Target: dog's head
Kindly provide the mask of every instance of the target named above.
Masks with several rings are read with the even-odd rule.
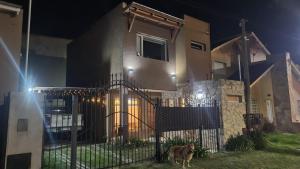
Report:
[[[194,144],[188,144],[187,146],[190,153],[194,152],[195,148]]]

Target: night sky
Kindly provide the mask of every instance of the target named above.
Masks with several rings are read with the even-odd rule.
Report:
[[[247,24],[247,30],[255,32],[272,54],[281,54],[290,51],[296,61],[300,63],[300,0],[139,0],[135,1],[170,14],[181,17],[183,13],[211,23],[211,31],[212,47],[232,38],[240,33],[239,20],[243,17],[249,21]],[[48,35],[73,39],[77,37],[92,26],[94,22],[122,1],[118,0],[33,0],[32,13],[32,32],[38,34]],[[28,0],[6,0],[23,6],[25,11],[24,20],[26,20],[26,15]]]

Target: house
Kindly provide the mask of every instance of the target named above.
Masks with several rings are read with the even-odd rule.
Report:
[[[68,47],[67,86],[79,86],[90,85],[96,81],[110,74],[120,73],[127,74],[138,82],[142,82],[144,88],[158,91],[177,91],[177,84],[184,84],[190,79],[197,81],[210,79],[211,75],[210,52],[210,27],[208,23],[199,20],[186,15],[181,19],[134,2],[129,5],[123,3],[119,5],[100,19],[90,30],[71,43]]]
[[[0,83],[0,104],[4,103],[3,102],[3,96],[8,94],[8,92],[13,91],[17,91],[19,82],[20,71],[19,67],[21,55],[21,44],[22,30],[23,12],[20,6],[2,1],[0,1],[0,24],[1,22],[0,31],[0,78],[1,76]]]
[[[212,81],[212,68],[210,46],[210,25],[205,22],[189,16],[184,15],[182,19],[134,2],[130,4],[122,3],[109,12],[104,16],[88,31],[78,38],[74,40],[68,45],[67,70],[67,86],[74,87],[88,87],[92,86],[103,79],[107,79],[112,73],[122,78],[134,79],[137,84],[141,84],[140,89],[146,91],[152,101],[158,98],[162,99],[164,106],[181,107],[191,103],[190,100],[199,100],[211,97],[219,100],[222,105],[223,120],[225,119],[224,125],[225,140],[234,134],[240,133],[244,125],[242,114],[245,112],[243,86],[243,82],[229,81]],[[142,117],[145,105],[130,90],[116,89],[115,92],[106,96],[107,116],[114,115],[113,120],[116,126],[120,126],[121,122],[125,126],[129,126],[130,133],[134,133],[140,124],[138,118],[145,119],[150,126],[154,127],[154,116],[148,117]],[[135,118],[128,118],[126,113],[121,114],[126,117],[121,118],[120,112],[127,112]],[[116,129],[111,129],[107,127],[107,131],[116,131]],[[230,102],[225,101],[228,97],[232,98]],[[231,114],[235,114],[234,118]],[[124,121],[121,119],[129,119]]]
[[[143,5],[134,2],[128,5],[124,3],[120,4],[104,16],[88,31],[68,45],[67,74],[67,86],[90,86],[96,82],[107,77],[111,74],[120,74],[127,75],[138,83],[142,84],[143,88],[148,90],[152,95],[160,98],[168,93],[176,93],[178,86],[183,85],[192,81],[208,80],[211,76],[210,43],[210,27],[208,23],[202,21],[186,15],[181,19]],[[180,101],[171,99],[169,103],[174,105],[178,105]],[[115,101],[118,102],[118,97]]]
[[[28,62],[28,73],[29,85],[32,87],[62,87],[66,85],[66,70],[67,48],[67,44],[71,42],[71,40],[67,39],[47,36],[41,35],[32,34],[30,37],[29,55]],[[22,50],[24,54],[26,48],[25,44],[26,39],[23,37]],[[22,63],[25,63],[24,59],[22,59]]]
[[[250,56],[249,60],[250,64],[249,68],[251,97],[251,113],[256,114],[262,114],[264,119],[269,122],[275,124],[278,130],[287,131],[299,131],[298,125],[299,113],[297,105],[297,87],[296,74],[298,68],[291,60],[289,56],[281,57],[279,59],[271,54],[268,50],[253,32],[248,35],[248,41]],[[241,51],[241,36],[239,36],[218,46],[212,50],[213,74],[214,79],[218,79],[243,80],[243,76],[242,67],[240,63]]]

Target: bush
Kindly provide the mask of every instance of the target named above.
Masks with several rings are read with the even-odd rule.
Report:
[[[225,145],[225,149],[228,151],[250,151],[254,149],[254,144],[252,140],[248,137],[244,135],[236,135],[238,136],[233,137],[235,136],[230,136],[230,137]]]
[[[269,122],[265,122],[262,129],[265,133],[271,133],[275,131],[275,125],[274,124]]]
[[[149,142],[147,141],[145,141],[135,137],[131,137],[133,138],[129,138],[129,143],[127,143],[127,146],[130,147],[136,147],[134,148],[145,146],[149,144]]]
[[[262,131],[258,130],[257,130],[250,132],[249,136],[252,141],[253,141],[255,149],[257,150],[261,150],[265,148],[267,144],[266,141],[265,137]]]

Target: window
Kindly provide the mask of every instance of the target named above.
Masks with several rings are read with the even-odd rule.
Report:
[[[225,69],[226,67],[226,63],[215,61],[213,63],[213,69],[216,70],[221,69]]]
[[[128,130],[132,132],[138,130],[139,124],[139,119],[138,121],[139,115],[139,103],[137,98],[129,98],[128,101],[128,116],[127,114],[128,122]],[[120,123],[121,119],[120,108],[120,100],[119,98],[115,98],[114,103],[114,127],[116,132],[118,133],[118,129],[121,125]]]
[[[258,113],[259,113],[259,107],[257,101],[258,100],[252,99],[251,100],[251,111],[253,114]]]
[[[206,51],[206,44],[199,42],[195,41],[191,41],[191,48],[203,51]]]
[[[146,58],[149,58],[159,60],[168,61],[167,42],[167,40],[160,38],[148,35],[142,34],[137,34],[137,54],[138,56],[142,56]]]

